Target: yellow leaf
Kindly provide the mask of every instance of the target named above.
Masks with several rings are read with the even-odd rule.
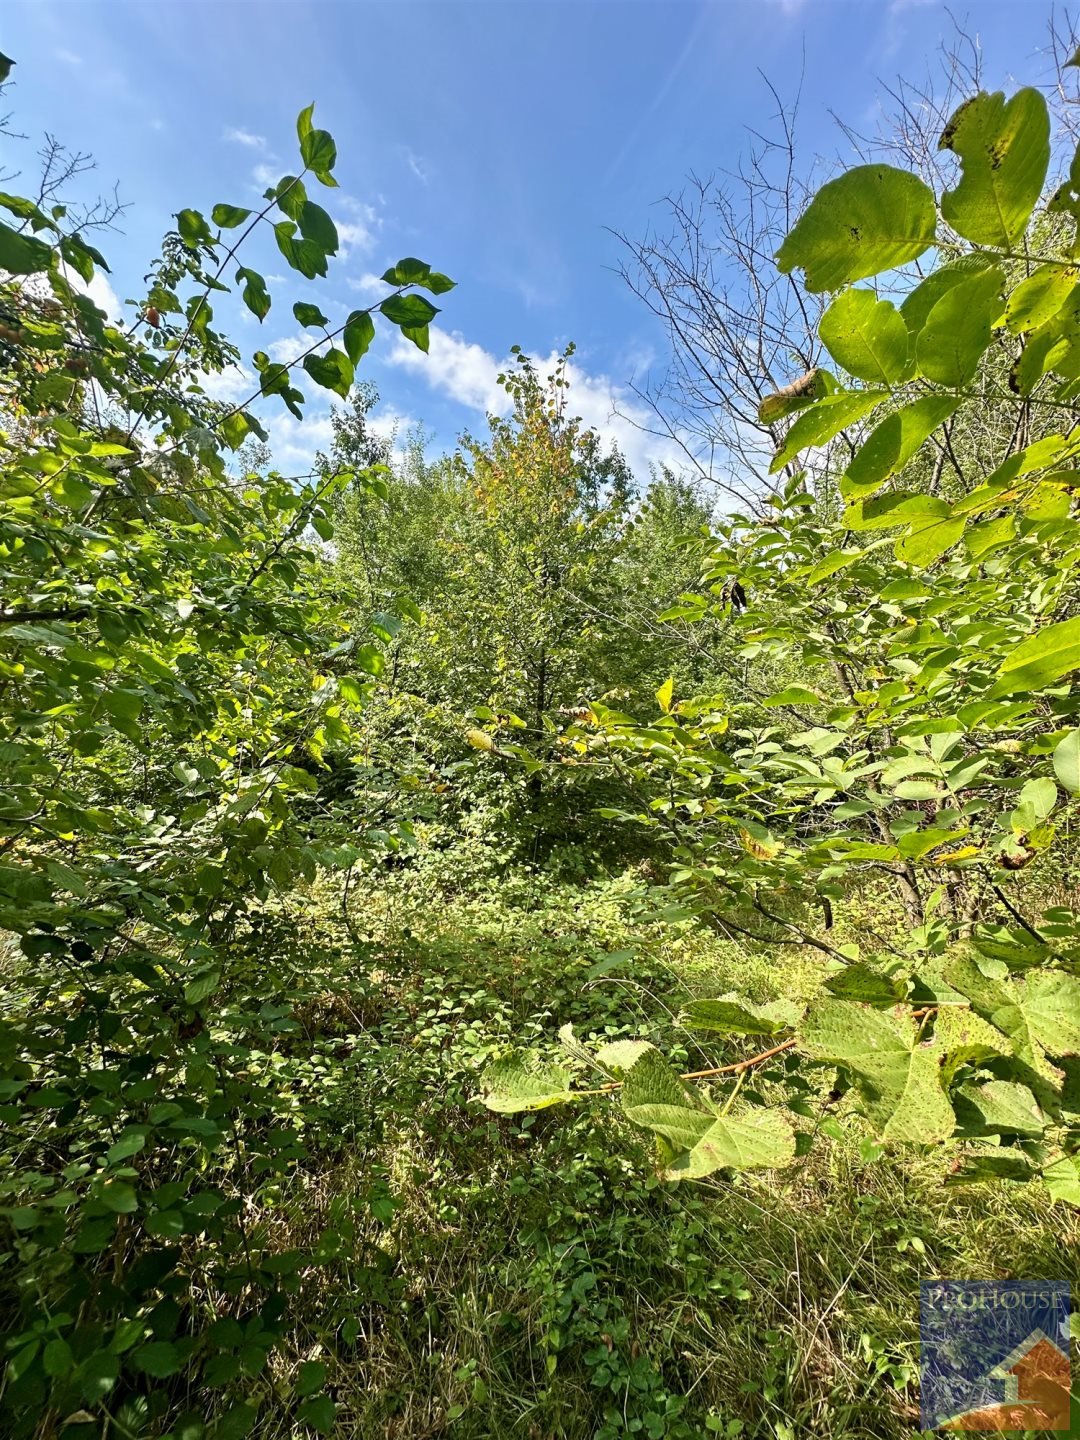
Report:
[[[974,857],[981,853],[981,847],[969,845],[934,857],[932,863],[939,865],[952,863]]]
[[[674,682],[673,677],[669,677],[655,693],[655,697],[662,710],[666,713],[670,711],[673,692]]]
[[[784,848],[784,843],[771,838],[767,841],[763,841],[751,836],[748,831],[740,827],[739,836],[743,849],[754,858],[760,860],[768,860],[776,857]]]

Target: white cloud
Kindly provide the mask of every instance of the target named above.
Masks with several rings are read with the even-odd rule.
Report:
[[[339,256],[345,260],[353,250],[369,252],[375,244],[375,238],[371,228],[362,222],[357,222],[334,219],[339,241]]]
[[[486,414],[506,414],[511,407],[509,397],[497,383],[497,376],[505,367],[479,344],[468,342],[459,334],[446,332],[436,327],[430,330],[430,348],[427,356],[404,337],[398,337],[387,358],[389,363],[422,377],[431,386],[467,408]]]
[[[118,324],[123,320],[123,312],[120,300],[103,272],[96,270],[89,282],[84,282],[74,274],[70,274],[70,278],[75,286],[86,293],[96,306],[104,312],[111,323]]]
[[[66,48],[60,48],[55,51],[55,57],[63,63],[72,66],[80,66],[84,63],[82,56]]]
[[[346,277],[346,286],[355,291],[365,298],[378,298],[389,293],[389,286],[382,280],[380,276],[372,272],[366,272],[357,277]]]
[[[431,172],[430,164],[424,157],[417,154],[405,145],[403,151],[406,162],[413,175],[425,185],[429,184]]]
[[[224,140],[262,151],[266,151],[268,147],[267,138],[240,127],[227,127],[222,134]]]
[[[213,399],[232,404],[245,400],[258,386],[253,372],[240,365],[233,365],[218,373],[199,373],[198,381],[208,396]]]
[[[277,168],[265,162],[260,162],[253,168],[252,175],[255,185],[263,189],[277,183],[279,177]]]
[[[341,245],[341,258],[347,258],[350,251],[369,252],[375,245],[377,233],[382,225],[382,217],[374,206],[348,195],[335,196],[337,205],[352,218],[333,217]]]
[[[650,465],[685,463],[685,456],[669,438],[646,433],[653,416],[629,389],[604,375],[592,375],[574,362],[567,367],[569,409],[608,443],[616,443],[638,479],[645,480]],[[499,359],[479,345],[465,340],[461,335],[433,328],[430,333],[430,350],[426,356],[401,336],[388,355],[388,362],[422,378],[433,388],[464,406],[482,414],[506,415],[512,407],[509,397],[497,381],[498,375],[514,368],[512,359]],[[531,356],[542,377],[552,371],[559,356],[554,352],[545,357]]]
[[[312,467],[316,451],[327,451],[332,443],[333,433],[330,413],[312,414],[299,421],[284,409],[260,417],[267,432],[274,467],[284,474],[308,474]]]
[[[272,359],[280,364],[290,364],[308,351],[316,342],[323,343],[316,332],[300,331],[293,335],[273,340],[266,345],[266,352]]]

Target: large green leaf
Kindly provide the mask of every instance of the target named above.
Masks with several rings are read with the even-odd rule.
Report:
[[[994,267],[993,256],[977,253],[964,256],[937,267],[908,294],[899,308],[911,335],[916,336],[925,323],[931,311],[950,289],[973,278],[982,272]]]
[[[1024,981],[1001,982],[987,977],[969,956],[956,955],[944,969],[945,981],[969,998],[974,1009],[1013,1042],[1013,1055],[1025,1080],[1042,1100],[1059,1089],[1063,1073],[1047,1060],[1047,1053],[1065,1056],[1076,1053],[1080,1042],[1080,980],[1055,972],[1041,972]]]
[[[942,1085],[940,1069],[942,1054],[939,1044],[921,1042],[918,1024],[907,1015],[894,1015],[854,1002],[829,998],[816,1001],[808,1013],[800,1035],[800,1048],[813,1059],[840,1065],[852,1075],[860,1096],[862,1109],[882,1140],[930,1143],[945,1139],[954,1132],[955,1117]]]
[[[1040,1135],[1045,1128],[1045,1119],[1029,1087],[1010,1081],[992,1080],[981,1084],[967,1084],[959,1087],[954,1098],[957,1119],[963,1131],[980,1134],[1007,1134]]]
[[[352,361],[344,351],[333,347],[324,353],[307,355],[303,361],[303,367],[316,383],[337,393],[341,398],[346,399],[353,382],[354,371]]]
[[[873,291],[851,288],[839,294],[823,315],[819,325],[819,336],[833,358],[848,374],[877,385],[893,385],[905,378],[909,365],[909,333],[902,317],[891,301],[878,299]]]
[[[316,244],[329,256],[337,253],[339,241],[336,227],[328,212],[322,207],[310,201],[305,201],[299,210],[297,218],[301,235]]]
[[[488,1108],[498,1113],[514,1113],[537,1110],[574,1099],[569,1087],[569,1073],[563,1068],[543,1061],[531,1052],[521,1052],[490,1064],[483,1076],[481,1098]]]
[[[971,242],[1008,250],[1022,238],[1045,180],[1050,158],[1050,127],[1046,102],[1037,90],[1025,87],[1006,102],[1003,92],[980,92],[958,108],[942,135],[941,148],[950,148],[961,159],[962,175],[956,187],[942,195],[942,216],[958,233]]]
[[[934,1038],[942,1053],[942,1081],[948,1087],[959,1068],[966,1065],[978,1065],[991,1058],[1012,1056],[1014,1049],[1012,1040],[986,1019],[969,1009],[956,1005],[945,1004],[938,1009],[934,1024]]]
[[[974,376],[980,360],[992,337],[992,326],[1001,311],[1001,294],[1004,283],[1003,273],[997,267],[977,273],[971,278],[949,288],[931,309],[917,338],[916,351],[918,369],[928,378],[943,386],[955,388],[967,385]]]
[[[892,475],[903,469],[934,430],[953,414],[961,402],[959,397],[927,394],[896,411],[877,426],[856,452],[840,482],[841,494],[849,500],[873,493]]]
[[[993,699],[1019,692],[1036,692],[1051,685],[1080,666],[1080,616],[1044,627],[1015,647],[1000,665],[997,680],[986,698]]]
[[[1058,744],[1053,753],[1053,767],[1059,783],[1067,790],[1075,794],[1080,792],[1080,728],[1070,731]]]
[[[688,1151],[674,1160],[665,1171],[665,1178],[673,1180],[701,1178],[721,1168],[741,1170],[756,1168],[778,1168],[789,1164],[795,1156],[795,1136],[788,1122],[775,1110],[745,1107],[733,1114],[717,1117]]]
[[[839,392],[828,396],[801,413],[788,431],[783,445],[770,463],[770,473],[775,473],[804,449],[825,444],[848,426],[860,419],[888,397],[889,392],[881,390]]]
[[[43,241],[32,235],[22,234],[0,222],[0,271],[6,271],[14,275],[30,274],[48,270],[52,255],[52,248]]]
[[[355,366],[369,348],[375,334],[374,323],[369,311],[354,311],[348,318],[343,331],[342,341],[349,358]]]
[[[717,999],[694,1000],[685,1006],[680,1017],[680,1022],[694,1028],[736,1034],[772,1036],[797,1024],[804,1007],[783,1000],[757,1005],[743,999],[733,992]]]
[[[807,289],[814,292],[836,289],[857,280],[878,274],[917,258],[934,242],[936,215],[933,194],[916,175],[887,165],[858,166],[821,187],[775,257],[782,274],[804,268]]]
[[[423,296],[413,293],[402,295],[391,295],[378,306],[387,319],[400,326],[411,327],[419,327],[429,324],[440,311]]]
[[[1078,279],[1076,267],[1054,263],[1041,266],[1029,277],[1016,286],[1007,298],[1005,313],[1006,328],[1013,334],[1022,334],[1037,328],[1054,317],[1070,294]]]
[[[929,566],[955,545],[964,534],[966,522],[963,516],[944,514],[939,516],[928,516],[910,521],[906,533],[897,540],[895,548],[897,558],[919,566]]]

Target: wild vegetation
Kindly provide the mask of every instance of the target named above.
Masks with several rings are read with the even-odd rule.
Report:
[[[382,439],[359,366],[388,325],[423,350],[450,278],[412,257],[386,271],[387,296],[334,329],[313,300],[292,306],[311,348],[290,366],[253,353],[253,394],[236,406],[211,398],[212,379],[241,360],[212,311],[230,290],[263,322],[275,296],[242,247],[266,227],[289,269],[312,282],[328,273],[339,239],[315,187],[334,187],[336,144],[307,108],[297,119],[298,164],[251,207],[181,208],[124,326],[86,293],[105,262],[96,220],[47,180],[32,198],[0,193],[0,932],[0,1326],[4,1433],[29,1437],[453,1436],[469,1437],[901,1437],[917,1425],[917,1281],[935,1276],[1076,1278],[1080,1168],[1080,919],[1075,904],[1080,748],[1076,394],[1080,393],[1080,148],[1040,90],[971,91],[941,119],[944,172],[910,134],[808,193],[776,189],[760,152],[743,178],[764,205],[722,206],[711,259],[677,245],[710,221],[707,200],[676,202],[676,239],[633,248],[627,275],[684,341],[657,412],[680,398],[687,472],[639,476],[575,416],[568,352],[549,372],[518,350],[503,380],[509,411],[447,456]],[[282,476],[262,448],[268,400],[303,418],[304,383],[336,395],[333,445],[306,476]],[[693,471],[710,424],[738,508],[721,514]]]

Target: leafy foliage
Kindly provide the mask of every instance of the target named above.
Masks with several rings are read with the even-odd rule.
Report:
[[[356,746],[355,716],[372,692],[378,642],[312,540],[332,536],[332,499],[344,488],[377,485],[375,473],[335,472],[313,480],[232,475],[228,453],[265,432],[252,404],[276,395],[297,415],[304,401],[287,367],[256,353],[254,394],[237,406],[209,399],[203,382],[239,359],[213,325],[212,305],[249,234],[270,224],[287,263],[304,277],[323,275],[338,243],[331,217],[303,195],[306,176],[332,187],[335,145],[307,108],[298,123],[303,170],[268,189],[259,212],[221,203],[210,216],[182,209],[128,327],[102,314],[83,287],[106,262],[56,207],[0,196],[15,225],[0,226],[0,303],[7,337],[0,362],[2,505],[0,512],[0,928],[18,941],[5,963],[7,1012],[0,1035],[4,1167],[0,1212],[17,1275],[11,1290],[4,1433],[30,1435],[42,1413],[94,1427],[144,1424],[191,1438],[216,1414],[215,1389],[245,1378],[249,1397],[216,1416],[218,1436],[246,1434],[259,1410],[257,1377],[283,1335],[287,1290],[315,1253],[274,1254],[246,1228],[252,1197],[281,1182],[303,1152],[304,1112],[277,1083],[273,1053],[305,988],[301,972],[263,966],[274,898],[393,839],[368,839],[356,817],[315,801],[321,775]],[[317,341],[302,363],[314,382],[345,395],[374,323],[367,311],[345,322],[349,354]],[[318,1368],[306,1367],[297,1388],[299,1422],[329,1434],[335,1413]],[[419,312],[411,269],[381,310],[408,333]],[[259,321],[272,307],[267,279],[242,265],[235,281]]]
[[[796,407],[766,398],[761,411],[792,416],[771,466],[783,479],[761,517],[732,517],[701,549],[704,588],[679,613],[723,626],[771,693],[728,684],[715,694],[659,695],[661,714],[644,724],[595,700],[575,735],[582,752],[621,775],[637,796],[619,818],[668,841],[671,885],[707,924],[765,945],[812,947],[828,967],[825,994],[810,1006],[756,1006],[734,994],[693,1003],[682,1018],[691,1026],[776,1040],[763,1053],[679,1078],[649,1051],[620,1080],[628,1116],[656,1130],[665,1173],[685,1176],[789,1162],[796,1151],[777,1102],[799,1111],[799,1059],[835,1070],[839,1089],[878,1143],[954,1148],[957,1180],[992,1175],[1017,1151],[1018,1175],[1042,1175],[1053,1198],[1069,1198],[1080,1134],[1065,1071],[1080,1044],[1080,917],[1061,907],[1027,915],[1023,871],[1054,853],[1077,794],[1077,699],[1067,680],[1080,666],[1080,618],[1074,614],[1080,534],[1072,511],[1080,450],[1073,435],[1075,275],[1053,247],[1060,233],[1032,216],[1049,168],[1049,121],[1042,96],[1029,89],[1010,99],[983,93],[959,109],[940,141],[961,157],[960,181],[940,198],[941,222],[979,250],[957,253],[911,286],[891,272],[947,241],[932,195],[920,178],[886,166],[861,166],[822,187],[777,253],[781,271],[803,270],[808,291],[839,290],[820,320],[820,339],[850,381],[825,376]],[[904,907],[907,933],[881,935],[872,954],[828,937],[834,910],[867,884],[887,887]],[[784,1056],[778,1101],[758,1093],[729,1117],[747,1068]],[[987,415],[1002,415],[989,452],[968,440]],[[720,1099],[687,1081],[739,1075]],[[885,293],[850,287],[875,275]]]

